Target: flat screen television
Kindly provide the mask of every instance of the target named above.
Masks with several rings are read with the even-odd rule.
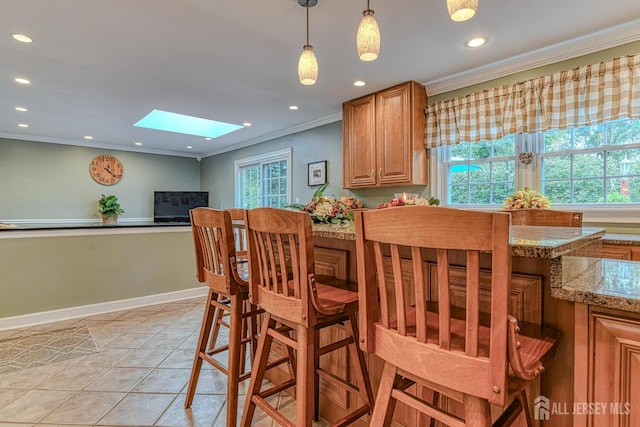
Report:
[[[208,191],[154,191],[154,223],[190,223],[189,210],[198,207],[209,207],[208,195]]]

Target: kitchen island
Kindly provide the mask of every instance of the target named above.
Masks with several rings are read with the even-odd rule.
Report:
[[[567,261],[580,257],[599,259],[601,252],[601,239],[605,233],[601,228],[512,226],[511,234],[512,262],[512,289],[510,303],[511,312],[521,321],[552,326],[562,333],[555,356],[540,380],[528,391],[530,403],[539,395],[543,395],[553,402],[566,402],[570,405],[574,402],[575,326],[575,304],[573,299],[566,297],[565,285],[577,282],[581,273],[575,264]],[[313,224],[317,273],[338,275],[356,281],[355,250],[355,232],[352,224],[337,226],[325,224]],[[329,419],[339,418],[341,408],[351,407],[349,396],[338,395],[336,390],[323,389],[324,397],[321,401],[321,413]],[[457,287],[455,303],[463,303],[464,283],[464,257],[459,257],[458,267],[451,269],[450,278]],[[398,425],[419,426],[423,421],[414,413],[398,403],[394,418]],[[368,362],[373,386],[376,390],[383,363],[370,355]],[[574,426],[573,414],[555,415],[553,426]],[[338,371],[347,369],[347,357],[345,352],[341,360],[329,361]],[[433,264],[426,262],[427,279],[435,286],[436,275]],[[481,287],[486,293],[490,286],[488,273],[481,276]],[[489,260],[481,258],[481,264],[487,271],[490,267]],[[337,259],[339,267],[332,266]]]

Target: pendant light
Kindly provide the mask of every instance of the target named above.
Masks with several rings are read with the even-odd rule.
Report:
[[[475,14],[477,10],[479,0],[447,0],[447,6],[450,18],[456,22],[462,22],[472,18]]]
[[[304,45],[303,50],[300,56],[298,64],[298,74],[301,85],[312,85],[316,83],[318,75],[318,63],[312,47],[309,43],[309,10],[310,4],[309,0],[303,0],[302,2],[298,0],[299,4],[304,6],[306,9],[306,45]],[[315,5],[314,1],[313,5]]]
[[[359,57],[362,61],[373,61],[378,57],[380,49],[380,33],[378,25],[374,16],[374,11],[369,8],[369,0],[367,0],[367,9],[363,11],[363,16],[360,22],[357,32],[357,49]]]

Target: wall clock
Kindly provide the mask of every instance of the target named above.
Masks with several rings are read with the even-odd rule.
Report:
[[[109,186],[118,183],[121,179],[124,173],[124,169],[122,164],[116,157],[109,155],[100,155],[92,160],[90,167],[90,173],[94,180],[100,184]]]

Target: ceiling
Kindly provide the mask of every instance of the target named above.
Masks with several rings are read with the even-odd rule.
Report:
[[[193,157],[204,157],[339,120],[342,102],[410,79],[424,83],[431,95],[530,68],[640,39],[640,1],[617,0],[481,0],[475,18],[459,24],[448,19],[445,0],[371,0],[381,31],[381,54],[375,62],[361,62],[356,55],[355,34],[366,0],[320,0],[310,11],[310,40],[319,61],[319,78],[315,86],[303,86],[297,80],[297,61],[305,41],[305,9],[294,0],[243,1],[235,0],[1,0],[0,9],[0,137]],[[131,126],[154,109],[238,124],[251,121],[252,125],[207,142],[203,137],[138,128]],[[465,47],[465,41],[477,35],[488,37],[488,44],[475,50]],[[33,44],[18,43],[11,38],[11,32],[31,35]],[[25,77],[33,83],[26,86],[14,83],[14,77]],[[354,80],[365,80],[366,87],[353,87]],[[16,112],[15,106],[28,107],[28,112]],[[299,105],[298,111],[289,110],[288,105]]]

